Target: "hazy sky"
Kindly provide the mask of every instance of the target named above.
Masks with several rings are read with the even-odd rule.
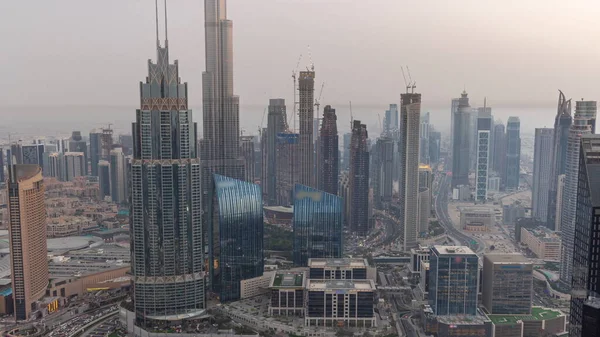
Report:
[[[351,99],[355,105],[384,105],[396,102],[404,86],[400,65],[409,65],[425,107],[449,109],[450,98],[457,96],[465,85],[474,106],[482,104],[484,95],[492,106],[527,107],[550,107],[550,115],[554,114],[558,87],[575,99],[598,99],[600,47],[598,43],[600,8],[598,1],[511,0],[499,1],[464,0],[455,1],[359,0],[228,0],[228,16],[234,23],[234,71],[235,91],[241,98],[242,105],[265,105],[270,97],[284,97],[291,101],[292,89],[291,71],[295,68],[299,55],[303,53],[302,66],[308,65],[308,44],[311,50],[317,76],[317,91],[325,80],[322,104],[345,105]],[[24,1],[0,1],[0,30],[2,37],[0,56],[0,106],[105,105],[136,107],[139,101],[139,81],[146,77],[147,58],[155,59],[154,0],[28,0]],[[169,0],[169,44],[172,58],[179,59],[181,80],[189,82],[190,105],[201,106],[201,76],[204,66],[203,0]]]

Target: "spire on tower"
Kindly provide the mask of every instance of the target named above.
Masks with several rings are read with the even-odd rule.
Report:
[[[169,45],[168,44],[168,30],[167,13],[167,0],[164,0],[164,11],[165,19],[164,17],[165,27],[165,46]]]
[[[155,0],[155,11],[156,29],[156,42],[158,48],[160,44],[159,41],[159,27],[158,10],[158,0]]]

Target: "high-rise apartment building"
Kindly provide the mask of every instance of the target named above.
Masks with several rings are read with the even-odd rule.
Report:
[[[597,107],[597,101],[584,101],[583,99],[580,101],[576,101],[575,113],[588,120],[588,125],[590,125],[592,134],[595,134],[596,127]]]
[[[266,136],[264,144],[262,144],[263,152],[263,177],[261,180],[262,190],[266,197],[265,203],[269,205],[277,205],[277,177],[276,170],[280,159],[277,150],[277,134],[287,131],[287,118],[285,100],[278,97],[278,99],[270,99],[268,109]]]
[[[463,91],[456,107],[453,99],[453,117],[452,148],[452,189],[460,185],[469,185],[469,179],[468,179],[470,164],[470,145],[471,141],[470,124],[471,109],[469,104],[469,100],[467,92]]]
[[[552,167],[552,155],[554,147],[554,129],[548,128],[535,128],[534,153],[534,168],[533,175],[532,198],[532,217],[541,222],[547,223],[548,213],[548,200]]]
[[[451,101],[451,116],[450,142],[450,148],[449,152],[452,157],[453,155],[454,140],[455,130],[455,119],[457,116],[458,108],[460,99],[458,98],[453,98]]]
[[[44,296],[48,285],[48,273],[46,211],[44,192],[44,186],[41,168],[37,165],[10,165],[8,169],[8,219],[11,268],[11,276],[13,291],[14,310],[16,320],[28,320],[34,308],[33,303]]]
[[[343,253],[343,201],[341,197],[303,185],[297,184],[294,193],[294,213],[293,217],[294,235],[293,261],[296,266],[307,266],[310,258],[341,258]]]
[[[476,173],[476,181],[475,200],[480,203],[485,203],[487,199],[490,164],[490,150],[492,135],[492,125],[493,121],[491,111],[491,107],[487,107],[484,103],[484,107],[478,108],[477,128]]]
[[[64,177],[63,181],[71,181],[75,178],[81,176],[86,176],[85,165],[85,153],[81,152],[66,152],[63,157],[64,159],[64,171],[63,175]]]
[[[64,165],[65,165],[63,153],[52,152],[50,153],[45,153],[45,158],[44,163],[43,174],[45,177],[49,177],[56,178],[60,180],[64,180]]]
[[[562,219],[562,206],[563,196],[565,184],[565,174],[562,174],[558,176],[558,177],[556,197],[556,205],[554,213],[556,217],[554,225],[554,230],[558,232],[559,231],[561,231],[560,227]]]
[[[347,133],[343,135],[343,149],[344,147],[342,162],[342,166],[343,170],[349,171],[350,167],[350,152],[351,145],[352,133]]]
[[[21,164],[37,165],[41,167],[43,166],[44,144],[30,144],[28,145],[21,145],[21,156],[22,154]]]
[[[583,135],[580,141],[580,153],[579,157],[577,201],[575,207],[575,227],[573,251],[572,284],[570,315],[570,336],[581,336],[582,326],[585,322],[584,317],[584,301],[590,297],[597,297],[600,292],[600,252],[598,248],[598,241],[600,237],[600,135]],[[589,123],[587,127],[591,130]]]
[[[338,195],[339,169],[339,144],[337,126],[337,117],[334,109],[327,105],[324,109],[318,145],[319,149],[318,167],[317,174],[319,188],[325,192],[335,195]]]
[[[403,242],[404,250],[407,251],[417,246],[418,222],[418,202],[419,184],[418,179],[419,157],[419,137],[421,94],[415,93],[401,93],[400,128],[399,154],[400,162],[400,177],[399,181],[400,191],[400,218],[403,223]]]
[[[561,218],[559,214],[562,206],[562,199],[557,199],[558,185],[558,177],[565,174],[566,157],[568,145],[569,131],[572,124],[571,107],[571,99],[567,100],[562,92],[559,90],[559,98],[557,112],[554,125],[553,148],[550,154],[551,160],[551,171],[549,181],[548,203],[547,212],[547,226],[551,229],[558,231],[560,226]]]
[[[504,181],[505,188],[509,190],[516,190],[519,188],[520,176],[520,155],[521,149],[520,126],[520,122],[519,117],[512,116],[507,120],[506,135],[506,167]]]
[[[104,200],[106,196],[111,196],[111,170],[110,163],[105,160],[100,160],[98,164],[98,170],[99,188],[100,200]]]
[[[429,302],[433,310],[435,315],[441,316],[448,315],[476,315],[477,311],[479,283],[479,266],[478,257],[470,248],[463,246],[436,246],[431,249],[429,280]]]
[[[581,137],[591,133],[591,127],[587,118],[575,113],[574,120],[570,128],[566,155],[565,176],[565,181],[562,196],[561,224],[560,226],[562,242],[561,251],[560,279],[567,284],[571,284],[573,259],[575,227],[578,191],[578,180],[580,161],[580,151]]]
[[[314,118],[314,85],[315,71],[301,71],[298,78],[299,106],[298,116],[299,120],[299,130],[300,142],[297,156],[300,169],[299,183],[304,185],[313,187],[315,186],[314,171],[314,140],[316,136],[313,132],[314,130],[313,124]]]
[[[203,232],[202,222],[201,167],[197,151],[197,128],[192,117],[192,111],[188,109],[187,83],[180,83],[178,61],[169,62],[168,40],[161,46],[157,35],[157,59],[155,64],[149,60],[146,81],[140,83],[140,108],[136,110],[136,119],[132,126],[134,143],[130,167],[131,173],[131,203],[130,207],[132,296],[136,322],[140,326],[152,325],[154,321],[164,321],[184,316],[192,318],[205,312],[205,282]],[[205,99],[209,99],[207,91],[211,88],[205,85]],[[205,113],[210,115],[213,111],[208,110],[205,100]],[[207,30],[218,28],[207,24]],[[225,31],[229,26],[225,24],[220,31]],[[235,153],[239,150],[236,142]],[[234,137],[238,137],[237,128]],[[211,131],[209,137],[215,134]]]
[[[367,127],[358,120],[354,120],[352,127],[352,136],[350,150],[349,195],[350,203],[350,211],[349,227],[351,231],[361,235],[367,235],[369,228],[369,152],[367,142],[368,136]]]
[[[299,135],[296,133],[287,132],[277,133],[276,148],[277,157],[276,166],[276,201],[277,205],[289,206],[289,205],[293,204],[293,191],[299,180],[300,170],[297,156],[299,144]]]
[[[533,294],[533,264],[521,254],[485,254],[483,265],[482,299],[483,305],[490,314],[502,314],[527,315],[531,313],[532,300]]]
[[[372,178],[374,192],[374,206],[380,209],[385,209],[392,199],[393,186],[394,154],[394,143],[392,139],[388,137],[383,136],[378,138],[372,154],[374,161],[374,174]]]
[[[502,121],[497,120],[494,124],[493,135],[494,158],[493,163],[493,169],[500,177],[504,177],[505,166],[506,156],[506,138],[505,127]]]
[[[441,133],[438,131],[431,131],[430,129],[429,138],[429,155],[430,161],[433,165],[434,164],[438,162],[440,158],[441,146]]]
[[[120,204],[126,202],[127,192],[127,186],[126,163],[125,156],[122,147],[117,147],[110,151],[110,182],[111,192],[110,194],[113,202]]]
[[[240,136],[240,151],[241,155],[244,159],[245,182],[246,181],[254,184],[256,177],[255,169],[256,163],[255,151],[254,142],[254,136]]]
[[[384,128],[383,132],[387,133],[391,133],[395,130],[397,130],[399,126],[399,122],[398,105],[396,104],[390,104],[389,109],[385,111]]]
[[[83,153],[84,161],[84,168],[83,175],[87,175],[88,150],[86,141],[83,139],[80,131],[73,131],[71,137],[68,142],[68,150],[65,152],[78,152]]]
[[[220,302],[235,301],[241,299],[241,281],[262,276],[264,268],[263,243],[264,229],[262,196],[260,186],[247,182],[218,175],[214,175],[214,187],[211,190],[211,211],[208,221],[210,226],[209,267],[212,291],[219,295]]]
[[[420,165],[418,169],[419,194],[418,207],[418,227],[419,225],[418,233],[422,233],[427,232],[429,223],[429,218],[431,213],[433,198],[432,187],[433,189],[433,175],[431,167],[428,165]]]
[[[91,172],[91,176],[98,176],[98,164],[100,160],[109,160],[110,152],[112,148],[113,142],[113,130],[109,128],[105,129],[103,128],[101,129],[95,129],[90,132],[89,137],[89,153]]]

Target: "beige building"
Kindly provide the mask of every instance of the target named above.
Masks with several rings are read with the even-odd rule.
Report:
[[[78,273],[74,276],[68,277],[56,277],[51,279],[45,292],[45,295],[55,297],[59,296],[64,297],[81,296],[89,291],[112,289],[117,289],[130,285],[130,279],[129,274],[130,270],[130,266],[125,264],[120,266],[114,266],[100,270],[91,270],[86,273]]]
[[[44,198],[44,187],[41,167],[35,165],[15,165],[9,167],[8,189],[9,231],[9,238],[11,254],[11,267],[13,291],[15,318],[19,320],[27,320],[32,312],[32,304],[45,295],[48,282],[48,266],[46,233],[46,208]]]
[[[561,256],[561,239],[557,234],[546,227],[540,226],[533,229],[521,228],[521,243],[525,244],[539,259],[559,261]]]
[[[241,290],[240,299],[244,299],[249,298],[268,293],[270,284],[275,271],[268,272],[264,272],[262,276],[257,277],[240,281]]]
[[[495,222],[495,212],[493,208],[487,207],[465,207],[460,210],[460,218],[461,228],[467,231],[478,232],[485,232],[490,230],[493,226]]]

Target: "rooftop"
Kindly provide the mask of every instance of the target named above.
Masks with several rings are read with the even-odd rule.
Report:
[[[268,211],[284,213],[293,213],[293,206],[289,207],[281,206],[264,206],[263,208]]]
[[[547,242],[560,242],[560,238],[556,233],[552,231],[548,228],[544,226],[539,226],[535,228],[522,228],[524,229],[542,241]]]
[[[439,254],[444,255],[475,255],[475,254],[469,247],[463,246],[447,246],[437,245],[433,247],[435,251],[439,252]]]
[[[296,288],[304,286],[304,282],[305,272],[300,272],[284,271],[282,272],[276,272],[273,277],[271,284],[271,287],[284,288]]]
[[[494,325],[507,324],[513,324],[519,321],[538,321],[552,319],[565,315],[563,313],[557,310],[539,307],[532,307],[531,314],[529,315],[487,315]]]
[[[338,267],[355,268],[363,268],[368,267],[368,263],[366,259],[360,258],[341,258],[337,259],[329,258],[310,258],[308,262],[309,267],[314,268]]]
[[[374,284],[372,280],[352,280],[354,281],[346,280],[316,280],[312,279],[308,281],[307,290],[345,290],[368,291],[373,291],[376,289]]]
[[[470,316],[466,316],[460,315],[462,316],[436,316],[437,321],[440,323],[448,324],[471,325],[481,325],[490,320],[487,317],[482,315]]]
[[[493,263],[498,264],[532,264],[529,260],[521,254],[516,253],[514,254],[485,254],[483,259],[486,259]]]

